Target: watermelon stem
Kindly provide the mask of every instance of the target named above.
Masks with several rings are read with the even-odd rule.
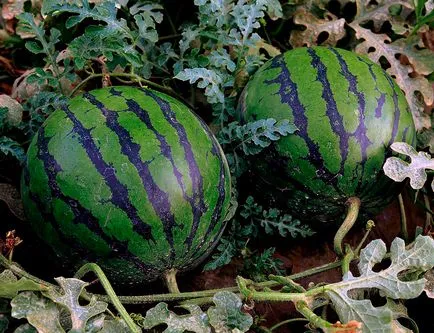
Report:
[[[136,333],[140,333],[141,329],[137,326],[119,299],[112,287],[108,279],[102,270],[97,264],[93,263],[87,263],[80,268],[73,277],[80,279],[89,272],[93,272],[98,278],[103,287],[111,302],[114,306],[132,332]]]
[[[180,292],[177,282],[176,277],[177,271],[178,273],[177,269],[172,268],[164,273],[164,279],[168,288],[169,292],[172,293],[179,294]]]
[[[400,214],[401,220],[400,218],[401,226],[401,235],[404,240],[407,244],[408,240],[408,238],[407,221],[405,207],[403,200],[403,198],[401,194],[399,194],[398,197],[399,204],[400,210]]]
[[[334,239],[334,250],[338,257],[343,258],[344,254],[342,247],[342,243],[344,238],[356,222],[360,208],[361,204],[360,198],[356,197],[350,197],[346,203],[348,207],[347,215],[344,221],[336,233]]]

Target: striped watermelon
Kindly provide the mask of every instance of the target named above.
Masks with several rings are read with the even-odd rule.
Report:
[[[240,117],[247,121],[270,118],[287,119],[299,129],[295,133],[281,139],[255,161],[256,171],[265,183],[280,190],[279,197],[283,199],[294,215],[306,220],[326,221],[335,219],[345,211],[345,201],[355,195],[361,199],[362,205],[368,212],[375,212],[389,203],[399,193],[400,187],[383,174],[382,165],[391,153],[388,147],[395,141],[402,141],[415,145],[415,128],[405,97],[393,79],[380,67],[366,58],[351,52],[336,48],[314,47],[295,49],[275,57],[258,70],[246,87],[240,100]]]
[[[207,126],[184,105],[167,95],[147,89],[127,87],[110,87],[93,91],[71,99],[68,106],[53,113],[36,134],[29,148],[23,173],[21,191],[27,217],[35,231],[61,256],[78,265],[85,261],[98,262],[106,271],[110,279],[119,284],[133,284],[153,280],[171,268],[182,271],[192,268],[208,255],[218,240],[225,226],[224,219],[230,200],[230,175],[226,160],[219,145]]]

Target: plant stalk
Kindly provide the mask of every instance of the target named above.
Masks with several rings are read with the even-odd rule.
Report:
[[[238,287],[234,286],[235,287],[230,287],[200,291],[176,293],[161,294],[130,296],[116,296],[122,304],[139,304],[154,303],[164,301],[180,301],[195,298],[200,298],[211,297],[217,292],[222,291],[239,292]],[[18,276],[27,278],[48,288],[53,288],[57,289],[60,287],[40,279],[28,273],[22,269],[15,263],[10,261],[2,255],[0,253],[0,265],[10,270]],[[340,267],[343,261],[341,260],[315,267],[299,273],[293,274],[287,277],[289,279],[294,280],[307,277]],[[112,301],[108,295],[94,294],[90,293],[84,290],[81,296],[88,301],[94,296],[97,300],[103,301],[108,303],[112,303]],[[260,283],[249,283],[256,288],[268,288],[280,285],[277,281],[268,281]]]
[[[175,294],[179,294],[180,292],[176,279],[177,269],[172,268],[164,273],[164,279],[170,293]]]
[[[142,333],[141,329],[136,325],[120,301],[112,287],[108,279],[102,270],[97,264],[93,263],[87,263],[80,268],[76,273],[74,277],[79,279],[89,272],[93,272],[98,278],[109,298],[111,302],[115,307],[129,328],[133,333]]]
[[[347,215],[344,221],[336,233],[334,239],[334,250],[338,257],[343,258],[344,254],[342,247],[342,243],[344,238],[355,223],[357,219],[361,204],[361,200],[357,197],[350,197],[347,201],[348,208]]]
[[[398,198],[400,210],[400,214],[401,220],[400,218],[401,226],[401,235],[405,242],[407,243],[408,241],[408,236],[407,221],[405,207],[403,200],[403,198],[401,194],[399,194]]]

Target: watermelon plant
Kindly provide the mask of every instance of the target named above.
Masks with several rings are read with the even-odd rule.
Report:
[[[419,331],[434,332],[428,309],[432,308],[434,253],[431,180],[433,145],[433,1],[341,0],[337,1],[229,0],[97,0],[4,0],[0,17],[0,120],[0,332],[78,333],[113,332],[290,332],[315,331],[336,332]],[[356,219],[360,206],[371,215],[365,228],[354,228],[343,248],[341,240]],[[176,287],[175,270],[189,270],[211,251],[221,231],[223,235],[205,265],[179,278],[181,293]],[[371,214],[391,201],[403,184],[395,184],[381,173],[381,162],[385,173],[395,180],[412,179],[401,197],[377,215]],[[229,169],[213,147],[217,142],[191,110],[206,122],[224,151]],[[350,208],[341,227],[325,222],[319,230],[311,221],[341,220],[347,202]],[[239,117],[238,101],[249,110],[255,98],[264,108]],[[72,277],[57,277],[60,265],[72,269],[85,262]],[[203,182],[199,185],[192,161],[184,150],[188,141]],[[61,260],[47,256],[50,249],[39,242],[30,225],[44,238]],[[149,282],[163,274],[173,292],[160,294],[161,281]],[[177,120],[185,130],[187,140],[179,140]],[[26,221],[19,188],[21,178],[24,203],[30,223]],[[218,192],[224,172],[225,196]],[[412,129],[409,108],[417,133]],[[378,267],[386,259],[391,265]],[[335,250],[330,244],[335,233]],[[290,108],[299,102],[304,108]]]
[[[246,122],[263,119],[287,120],[295,125],[297,130],[275,142],[254,162],[255,172],[264,182],[278,189],[291,212],[304,220],[323,221],[335,220],[342,214],[349,199],[356,206],[360,204],[368,211],[377,212],[397,196],[402,187],[384,175],[382,167],[387,157],[391,155],[390,145],[397,140],[415,145],[415,129],[410,111],[404,95],[392,78],[378,65],[361,55],[337,48],[311,47],[292,50],[275,57],[262,66],[248,83],[240,99],[240,118]]]
[[[64,107],[53,112],[40,128],[29,147],[23,172],[21,192],[26,214],[31,225],[41,238],[48,243],[59,256],[69,259],[74,266],[87,261],[98,263],[108,274],[111,281],[124,285],[150,281],[164,275],[172,282],[175,272],[189,270],[206,258],[218,241],[224,229],[224,218],[229,206],[231,187],[227,162],[217,141],[207,126],[184,105],[172,97],[151,90],[131,87],[110,87],[91,91],[73,98]]]

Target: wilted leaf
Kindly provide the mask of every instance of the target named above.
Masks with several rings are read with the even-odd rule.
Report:
[[[61,333],[65,332],[61,326],[59,320],[59,312],[55,304],[48,299],[29,291],[21,293],[11,301],[12,310],[11,313],[12,317],[19,319],[26,318],[30,324],[37,328],[39,332],[50,333]]]
[[[98,331],[98,333],[129,333],[131,332],[130,328],[126,325],[124,321],[120,319],[111,319],[107,320],[108,319],[104,320],[104,326],[101,331]]]
[[[242,305],[242,300],[232,292],[222,291],[214,294],[213,301],[216,305],[208,309],[207,313],[209,317],[210,324],[214,327],[216,333],[230,333],[236,329],[240,332],[247,332],[254,321],[250,315],[241,311]]]
[[[426,294],[429,298],[434,298],[434,269],[432,269],[426,273],[425,276],[424,276],[427,281],[424,289]]]
[[[418,143],[417,146],[421,149],[429,148],[429,152],[434,155],[434,131],[433,127],[428,129],[424,129],[420,132],[418,133],[417,138]]]
[[[205,313],[196,305],[183,305],[182,308],[189,311],[189,314],[183,315],[178,315],[168,309],[167,303],[159,303],[153,308],[147,311],[146,316],[143,320],[142,325],[145,329],[150,329],[161,324],[166,324],[167,326],[163,333],[181,333],[187,331],[198,333],[210,333],[211,330],[208,324],[208,319]]]
[[[325,33],[327,37],[320,45],[324,45],[335,46],[338,40],[342,39],[346,34],[344,26],[345,26],[345,18],[338,19],[335,15],[327,12],[324,19],[320,19],[303,7],[299,7],[294,15],[294,23],[305,26],[307,28],[303,31],[293,30],[290,37],[290,42],[293,47],[296,47],[317,45],[318,38],[321,33]]]
[[[11,20],[13,19],[24,11],[24,6],[25,0],[9,0],[2,4],[2,15],[3,19],[7,20]]]
[[[63,293],[60,293],[54,289],[50,289],[46,292],[42,293],[53,301],[65,307],[70,311],[72,323],[72,328],[74,331],[80,332],[85,329],[87,321],[91,318],[98,315],[107,309],[107,303],[92,299],[88,305],[83,306],[79,304],[79,297],[87,283],[74,278],[67,279],[60,277],[55,279],[62,289]]]
[[[428,53],[414,48],[412,38],[391,42],[391,38],[385,34],[377,34],[353,22],[349,24],[355,31],[357,38],[364,40],[354,48],[357,53],[366,54],[370,59],[376,63],[380,63],[380,58],[384,57],[391,66],[386,71],[395,79],[397,83],[404,92],[411,109],[415,123],[416,129],[421,130],[422,128],[431,126],[431,121],[428,115],[423,112],[423,106],[419,101],[414,93],[419,92],[423,96],[425,104],[431,105],[434,101],[433,87],[426,78],[415,71],[414,72],[410,66],[401,64],[397,56],[404,54],[411,48],[410,57],[416,67],[425,73],[432,68],[432,54],[428,57]],[[412,77],[408,74],[419,74]]]
[[[425,169],[430,169],[434,170],[434,161],[428,153],[424,152],[417,152],[413,147],[406,143],[402,142],[396,142],[391,145],[391,149],[401,154],[409,156],[411,160],[410,164],[397,157],[389,157],[384,164],[383,169],[386,175],[392,179],[399,182],[403,181],[405,178],[410,177],[410,185],[415,189],[421,189],[424,185],[427,179],[427,175]],[[431,186],[434,191],[434,180]]]
[[[8,109],[6,116],[6,125],[8,126],[15,127],[19,125],[22,119],[23,109],[20,103],[18,102],[14,99],[7,95],[0,95],[0,107],[4,107]],[[2,125],[0,122],[0,128],[2,128],[3,123]]]
[[[23,277],[19,281],[15,276],[10,270],[4,270],[0,275],[0,297],[12,299],[21,291],[38,291],[45,290],[46,288],[28,279]]]
[[[411,248],[407,250],[402,239],[396,238],[392,243],[390,251],[391,255],[391,263],[389,267],[379,272],[374,272],[372,269],[375,264],[382,261],[387,251],[384,242],[379,239],[372,241],[361,252],[358,266],[361,276],[355,277],[349,272],[342,282],[331,284],[326,287],[326,293],[332,301],[341,321],[346,322],[356,320],[363,323],[363,332],[390,332],[394,324],[395,308],[387,304],[380,307],[374,307],[369,299],[360,300],[349,297],[353,290],[359,290],[375,288],[379,290],[382,296],[394,299],[408,299],[417,297],[424,290],[426,279],[421,279],[406,281],[399,280],[399,274],[411,268],[423,271],[430,270],[434,265],[434,239],[427,236],[418,236]]]
[[[368,21],[372,21],[374,24],[374,30],[379,31],[384,22],[391,20],[391,16],[390,7],[400,5],[407,8],[414,9],[413,2],[404,0],[379,0],[375,1],[371,0],[356,0],[357,7],[357,11],[356,16],[353,21],[353,23],[358,24],[362,24]]]
[[[26,324],[21,325],[13,332],[16,333],[38,333],[36,329],[32,326],[30,324],[26,323]]]

